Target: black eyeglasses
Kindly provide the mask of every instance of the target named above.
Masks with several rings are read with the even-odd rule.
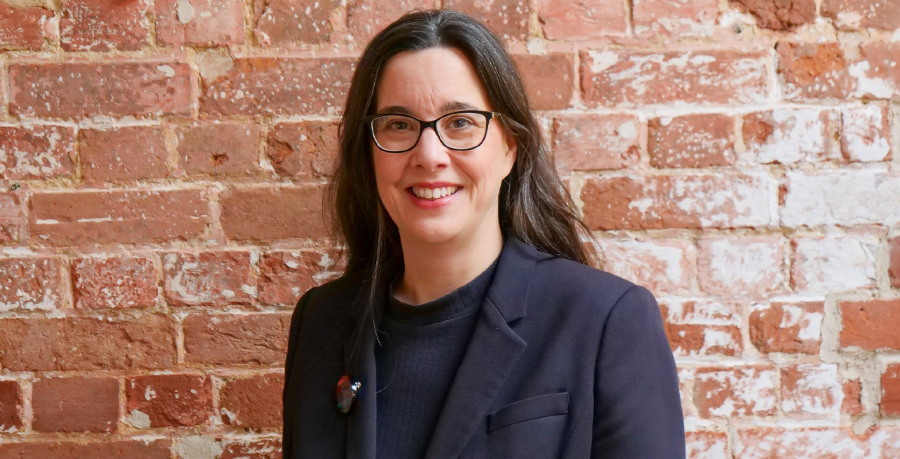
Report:
[[[391,153],[402,153],[413,149],[417,144],[424,129],[429,127],[433,128],[442,144],[449,149],[457,151],[462,151],[474,149],[480,146],[485,140],[490,120],[502,114],[496,112],[476,110],[466,110],[448,113],[432,121],[423,121],[411,116],[398,114],[383,114],[368,116],[363,119],[370,131],[376,144],[381,150]]]

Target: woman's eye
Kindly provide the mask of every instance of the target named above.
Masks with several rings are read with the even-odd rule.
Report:
[[[408,123],[404,121],[393,121],[388,125],[388,129],[396,131],[408,130],[409,128],[409,123]]]
[[[450,121],[450,127],[457,129],[466,128],[472,126],[473,124],[470,119],[459,117],[461,118],[455,118]]]

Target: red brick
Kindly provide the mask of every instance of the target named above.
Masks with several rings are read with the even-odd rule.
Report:
[[[225,122],[223,123],[196,123],[189,125],[179,126],[176,131],[177,141],[177,149],[183,171],[189,175],[203,175],[217,178],[224,177],[259,176],[258,155],[260,132],[260,127],[256,124]]]
[[[188,374],[165,374],[142,376],[125,379],[126,411],[132,425],[141,428],[192,426],[204,424],[213,415],[212,378],[206,375]]]
[[[120,116],[142,116],[146,115],[189,114],[191,98],[190,68],[187,64],[169,63],[129,63],[107,64],[85,63],[49,63],[45,64],[15,64],[9,66],[9,109],[12,114],[27,117],[66,118],[89,118],[97,115]]]
[[[790,30],[802,25],[814,22],[816,15],[816,6],[813,0],[731,0],[732,4],[738,5],[755,17],[757,21],[757,25],[763,28],[779,31]]]
[[[736,430],[733,440],[734,458],[754,458],[776,459],[785,458],[880,458],[893,458],[900,457],[900,430],[895,427],[886,426],[871,428],[861,435],[855,435],[851,427],[839,428],[761,428],[755,427]]]
[[[693,432],[686,432],[686,445],[687,459],[730,458],[730,453],[728,442],[728,433],[711,431],[695,431]]]
[[[77,317],[46,319],[24,319],[14,318],[0,319],[0,364],[7,371],[53,371],[138,369],[161,369],[173,367],[176,363],[175,326],[171,318],[156,313],[137,317],[81,318]]]
[[[254,29],[256,41],[262,46],[288,46],[294,44],[314,44],[327,43],[334,31],[331,18],[342,1],[337,0],[322,0],[314,2],[298,2],[290,0],[253,0],[254,20]]]
[[[250,271],[250,252],[220,251],[216,252],[184,253],[168,253],[163,255],[164,295],[170,304],[177,306],[220,306],[236,304],[250,304],[256,295],[256,282]]]
[[[784,80],[786,97],[790,99],[845,98],[852,91],[853,85],[848,72],[848,64],[838,43],[803,43],[779,42],[776,47],[778,55],[778,72]]]
[[[513,56],[513,60],[521,75],[529,100],[532,110],[561,110],[569,107],[573,95],[575,82],[573,57],[568,54],[528,55],[517,54]]]
[[[863,411],[863,407],[861,401],[861,385],[859,379],[845,382],[842,385],[844,396],[840,412],[851,415],[860,415]]]
[[[200,104],[201,113],[213,115],[285,115],[296,114],[307,115],[337,113],[343,105],[353,69],[353,61],[349,58],[304,58],[300,59],[278,58],[243,58],[233,60],[227,70],[220,70],[220,74],[204,72],[201,65],[203,77]]]
[[[281,365],[284,361],[291,316],[285,313],[261,313],[257,314],[226,314],[218,315],[196,314],[185,317],[183,324],[184,333],[185,361],[189,363],[217,365]]]
[[[735,160],[734,145],[734,118],[728,115],[716,114],[683,115],[675,118],[654,118],[648,122],[648,152],[650,156],[650,164],[655,167],[688,168],[701,168],[715,166],[725,166],[733,164]]]
[[[895,237],[890,240],[890,254],[889,277],[891,281],[891,285],[894,287],[900,287],[900,237]]]
[[[232,240],[272,240],[292,238],[321,238],[328,235],[322,215],[322,188],[318,186],[305,186],[303,187],[271,187],[233,188],[220,194],[221,215],[220,220],[225,234]]]
[[[681,52],[673,51],[658,53],[635,51],[590,51],[581,52],[581,83],[585,103],[590,107],[631,107],[655,104],[701,105],[725,105],[762,103],[766,101],[769,90],[767,74],[767,56],[760,53],[747,53],[732,51]]]
[[[859,107],[847,107],[841,110],[842,119],[841,128],[841,145],[844,157],[849,161],[866,162],[886,161],[891,159],[891,141],[890,114],[888,107],[872,104]]]
[[[703,29],[711,29],[719,13],[717,0],[693,0],[689,2],[674,2],[670,0],[641,0],[632,2],[632,19],[635,34],[640,36],[653,35],[668,35],[679,36],[702,35]]]
[[[782,410],[785,414],[794,418],[802,418],[819,417],[839,414],[843,396],[843,392],[835,364],[799,364],[797,365],[787,365],[781,368],[781,386]]]
[[[897,57],[900,53],[900,42],[884,42],[874,41],[861,44],[859,48],[861,59],[850,66],[849,73],[856,80],[855,91],[850,95],[856,98],[867,99],[900,99],[900,66],[897,62]]]
[[[60,263],[57,258],[44,257],[40,258],[0,258],[0,311],[23,310],[53,310],[61,307],[63,290],[60,274]]]
[[[518,40],[525,41],[528,36],[528,20],[531,13],[530,2],[525,0],[496,0],[489,2],[474,2],[470,0],[443,0],[443,8],[460,11],[469,15],[484,23],[496,35],[503,40]]]
[[[740,310],[737,304],[728,303],[666,300],[662,300],[660,305],[666,332],[673,353],[677,356],[724,355],[733,356],[740,355],[743,348],[740,327]]]
[[[588,178],[580,196],[584,204],[585,222],[589,228],[597,230],[629,229],[690,228],[712,227],[723,228],[766,225],[769,221],[768,198],[768,178],[756,175],[694,175],[690,176],[659,176],[641,177],[629,176]]]
[[[610,34],[624,34],[626,30],[626,17],[625,4],[617,0],[537,0],[537,8],[545,37],[552,40],[578,40],[595,38]]]
[[[900,27],[900,0],[822,0],[821,13],[823,17],[830,18],[837,27],[843,30],[854,30],[872,28],[888,30],[892,31]]]
[[[107,51],[112,49],[125,50],[138,50],[148,42],[148,32],[144,27],[148,5],[147,0],[77,0],[75,1],[62,1],[61,6],[60,33],[62,49],[69,51]]]
[[[748,366],[733,368],[702,368],[697,370],[694,388],[694,400],[700,416],[704,418],[717,417],[770,416],[776,414],[776,400],[775,387],[776,371],[770,367],[760,366]]]
[[[891,300],[874,300],[839,303],[843,327],[840,334],[841,347],[855,346],[867,350],[900,350],[900,333],[896,333],[900,328],[900,298]]]
[[[242,0],[189,0],[181,2],[177,0],[156,0],[155,5],[157,39],[160,43],[177,46],[223,46],[242,43],[244,38],[243,5]]]
[[[42,125],[29,125],[27,126],[0,126],[0,179],[46,179],[71,176],[75,170],[73,162],[75,137],[74,129],[70,127]]]
[[[347,9],[348,24],[350,33],[360,42],[367,42],[388,25],[398,19],[405,13],[414,9],[430,9],[435,8],[436,4],[434,0],[350,0]]]
[[[557,170],[562,174],[567,174],[573,171],[581,171],[628,168],[640,162],[640,122],[634,115],[589,115],[563,115],[555,118],[553,122],[553,134],[551,146],[555,160]]]
[[[71,378],[40,379],[33,384],[32,396],[33,420],[32,426],[35,431],[46,432],[117,432],[119,388],[119,380],[114,378],[71,377]]]
[[[63,442],[56,441],[13,443],[0,444],[0,457],[7,459],[45,459],[49,458],[60,459],[100,459],[117,458],[140,459],[171,459],[171,445],[169,439],[153,440],[139,439],[141,440],[106,440],[87,443]]]
[[[48,20],[53,17],[53,12],[40,6],[15,6],[0,2],[0,51],[21,49],[30,50],[37,50],[41,49],[45,41],[44,27]]]
[[[259,274],[259,301],[263,304],[277,304],[294,305],[307,290],[323,283],[335,274],[340,268],[333,265],[338,254],[330,250],[324,253],[304,251],[274,251],[264,253],[260,256],[258,264]]]
[[[785,277],[783,243],[778,237],[751,236],[749,237],[705,238],[698,242],[699,254],[698,258],[699,286],[705,292],[713,295],[750,297],[754,298],[765,297],[771,293],[784,290]]]
[[[17,381],[0,380],[0,432],[13,433],[22,430],[24,424],[23,419],[23,414],[24,404],[23,393]]]
[[[22,201],[25,197],[16,192],[0,192],[0,245],[14,243],[18,242],[25,222],[25,213],[22,207]]]
[[[818,354],[821,341],[821,328],[824,315],[824,304],[820,302],[810,302],[806,303],[773,303],[769,306],[764,308],[760,307],[754,309],[750,315],[750,340],[761,353],[779,352],[790,353]]]
[[[793,164],[799,162],[814,162],[840,158],[839,143],[834,140],[840,137],[839,129],[841,125],[839,115],[835,110],[803,109],[776,109],[769,112],[759,112],[746,114],[743,118],[743,139],[748,151],[755,155],[757,162],[764,163]]]
[[[137,308],[154,306],[157,301],[157,270],[153,259],[142,257],[87,257],[74,260],[71,269],[74,303],[76,308],[87,309]]]
[[[268,133],[266,141],[266,153],[276,172],[281,176],[294,177],[322,177],[331,175],[334,163],[339,154],[338,131],[338,123],[329,121],[305,121],[298,123],[279,123]]]
[[[283,375],[274,373],[255,375],[247,378],[237,379],[226,382],[220,391],[220,403],[221,421],[227,425],[256,430],[268,430],[282,427],[282,407],[281,398],[284,381]]]
[[[598,243],[605,258],[603,268],[604,270],[646,287],[657,295],[668,293],[688,294],[693,280],[696,276],[696,269],[693,260],[694,254],[693,245],[681,239],[657,239],[644,241],[600,239]]]
[[[157,242],[173,240],[187,240],[201,235],[207,226],[208,214],[208,205],[198,190],[112,190],[108,191],[87,190],[67,192],[35,192],[29,202],[30,219],[29,223],[32,241],[43,244],[60,245],[119,244]]]
[[[886,416],[900,416],[900,364],[889,364],[881,378],[882,394],[880,406],[881,413]]]
[[[282,448],[280,439],[260,439],[256,440],[229,440],[223,443],[224,449],[219,459],[282,459]]]
[[[169,175],[167,165],[167,152],[164,129],[160,126],[135,126],[108,130],[84,129],[79,132],[79,152],[82,163],[82,173],[85,183],[93,185],[105,182],[164,178]]]

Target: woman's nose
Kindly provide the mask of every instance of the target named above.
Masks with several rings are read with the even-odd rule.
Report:
[[[430,170],[439,168],[446,167],[449,159],[447,148],[443,145],[434,129],[430,127],[424,129],[418,143],[412,151],[411,162],[413,166],[419,166]]]

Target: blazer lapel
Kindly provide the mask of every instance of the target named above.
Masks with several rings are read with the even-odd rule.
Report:
[[[536,249],[510,236],[507,240],[473,335],[455,376],[425,455],[425,459],[442,459],[458,457],[487,413],[492,403],[526,347],[526,342],[509,326],[510,322],[525,316],[528,281],[538,257]]]
[[[352,319],[355,325],[344,343],[344,370],[353,382],[360,382],[361,385],[350,410],[346,415],[346,459],[376,459],[376,363],[374,354],[375,340],[375,328],[380,322],[382,298],[375,298],[375,319],[369,316],[368,320],[360,320],[358,314],[353,314]],[[337,409],[337,401],[334,408]]]

